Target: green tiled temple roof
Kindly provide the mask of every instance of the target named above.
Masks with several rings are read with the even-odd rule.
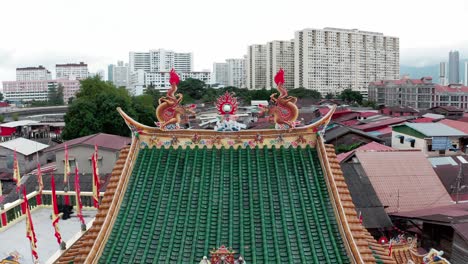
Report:
[[[203,256],[209,256],[209,251],[222,245],[233,248],[249,263],[350,263],[338,228],[317,152],[312,148],[279,148],[231,149],[199,148],[194,149],[152,148],[140,149],[117,216],[98,263],[198,263]]]

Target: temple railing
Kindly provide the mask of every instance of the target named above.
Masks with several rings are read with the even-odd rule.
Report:
[[[15,201],[11,203],[5,204],[0,210],[0,232],[19,221],[26,216],[22,205],[24,199],[20,198]],[[30,210],[33,211],[39,208],[52,208],[52,192],[48,190],[43,190],[41,195],[36,191],[29,193],[27,197],[29,204]],[[64,196],[68,195],[69,197],[71,207],[76,205],[76,194],[73,190],[66,193],[63,191],[56,191],[57,201],[59,205],[65,204],[65,200]],[[94,207],[93,202],[93,192],[80,192],[80,194],[84,210],[89,209]],[[100,200],[104,196],[104,192],[100,192]]]

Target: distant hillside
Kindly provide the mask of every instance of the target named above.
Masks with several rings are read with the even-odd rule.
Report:
[[[439,83],[439,64],[434,64],[436,65],[430,65],[422,67],[417,67],[402,65],[400,67],[400,74],[401,76],[405,75],[409,75],[410,77],[411,78],[418,79],[424,76],[429,76],[433,77],[433,82],[438,83]],[[468,59],[465,59],[460,61],[460,76],[462,83],[464,79],[464,62],[468,60]],[[447,70],[447,75],[448,73],[448,68]]]

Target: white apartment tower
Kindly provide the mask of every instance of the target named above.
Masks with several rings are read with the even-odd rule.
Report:
[[[146,72],[150,72],[150,53],[148,52],[129,52],[129,68],[130,72],[135,72],[138,70],[142,70]]]
[[[56,78],[59,79],[79,80],[88,78],[89,74],[88,70],[88,66],[83,61],[79,63],[57,64],[56,65]]]
[[[246,86],[245,79],[246,81],[245,70],[245,58],[241,58],[243,59],[226,59],[227,69],[227,85],[229,86],[233,86],[239,88],[245,88]]]
[[[118,61],[117,63],[118,64],[113,67],[113,78],[112,83],[117,87],[126,87],[126,89],[129,85],[129,66],[122,61]]]
[[[464,82],[465,86],[468,86],[468,61],[465,61],[464,66]]]
[[[160,49],[155,50],[151,50],[148,52],[129,52],[129,63],[130,71],[134,72],[138,70],[143,70],[146,72],[164,72],[169,71],[173,68],[178,72],[186,72],[193,71],[193,53],[178,53],[170,50]]]
[[[213,78],[212,82],[219,85],[228,86],[228,64],[226,63],[213,63],[213,74],[212,78]]]
[[[294,42],[295,48],[295,87],[302,87],[317,90],[324,95],[328,93],[338,93],[347,88],[366,93],[369,82],[380,80],[391,80],[399,78],[399,39],[395,37],[385,36],[381,33],[362,31],[354,29],[323,28],[325,29],[306,29],[295,32],[295,38]]]
[[[283,67],[285,74],[285,82],[284,87],[288,89],[293,89],[295,84],[294,81],[294,41],[273,41],[266,44],[266,89],[275,89],[276,85],[274,81],[274,78],[277,72]]]
[[[35,81],[50,80],[51,78],[51,73],[44,66],[40,65],[37,67],[32,67],[16,68],[16,81]]]
[[[248,46],[247,58],[246,65],[246,74],[247,82],[246,84],[248,89],[261,89],[266,87],[266,45],[260,45],[256,44]]]

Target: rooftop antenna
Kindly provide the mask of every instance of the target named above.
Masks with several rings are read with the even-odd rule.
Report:
[[[463,172],[463,165],[460,161],[459,165],[459,169],[458,174],[456,180],[456,204],[460,203],[459,202],[459,194],[460,190],[466,188],[466,185],[461,185]]]

